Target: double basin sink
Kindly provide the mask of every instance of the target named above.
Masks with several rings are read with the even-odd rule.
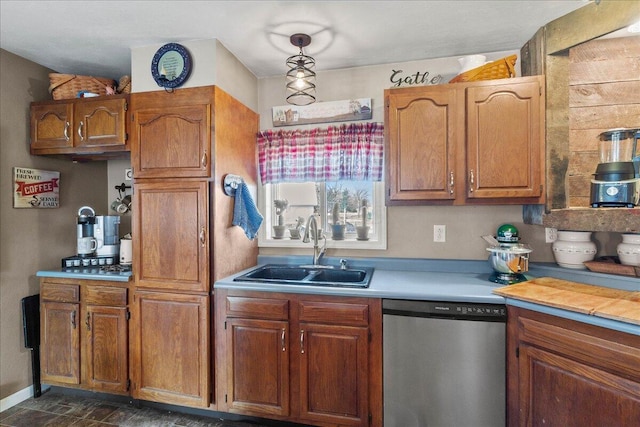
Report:
[[[234,278],[234,281],[252,282],[278,284],[316,286],[330,286],[337,287],[366,288],[369,286],[374,269],[369,267],[343,269],[339,267],[316,266],[310,265],[297,266],[292,265],[268,264],[256,268],[243,275]]]

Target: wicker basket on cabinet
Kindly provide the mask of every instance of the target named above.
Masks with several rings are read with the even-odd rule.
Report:
[[[458,75],[449,81],[449,83],[464,82],[499,79],[515,77],[515,64],[518,56],[514,54],[486,64],[476,68],[469,70]]]
[[[49,73],[50,82],[49,91],[52,95],[54,100],[67,99],[76,98],[79,92],[84,91],[97,94],[102,96],[107,94],[107,87],[114,89],[116,85],[113,79],[98,77],[86,76],[70,74]]]

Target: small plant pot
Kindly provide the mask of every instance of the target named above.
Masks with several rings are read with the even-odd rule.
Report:
[[[345,228],[347,227],[344,225],[339,224],[335,224],[333,225],[332,226],[332,239],[335,240],[344,240]]]
[[[362,240],[364,241],[369,240],[369,236],[368,236],[370,228],[369,226],[357,226],[356,228],[357,236],[357,240]]]
[[[276,239],[281,239],[284,237],[285,231],[286,230],[285,226],[277,225],[278,226],[273,226],[273,238]]]
[[[296,228],[290,228],[289,230],[290,238],[294,240],[296,240],[300,239],[300,229]]]

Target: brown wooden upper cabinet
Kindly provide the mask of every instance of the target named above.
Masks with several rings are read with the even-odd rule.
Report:
[[[132,165],[135,178],[179,178],[197,177],[202,178],[211,176],[211,122],[214,98],[211,90],[197,88],[178,91],[162,96],[155,92],[136,93],[132,95],[132,138],[133,142],[132,157]]]
[[[388,205],[412,204],[533,204],[544,203],[544,76],[533,76],[508,79],[385,90],[385,129],[387,185],[386,201]]]
[[[126,112],[128,108],[128,95],[114,95],[102,97],[38,102],[31,103],[30,116],[31,140],[30,150],[32,155],[87,154],[121,152],[126,152],[130,150],[128,142]]]

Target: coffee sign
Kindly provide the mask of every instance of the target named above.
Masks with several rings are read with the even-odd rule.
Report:
[[[435,85],[439,84],[442,80],[442,76],[438,74],[430,78],[430,74],[428,71],[422,72],[419,71],[413,74],[408,74],[401,70],[392,70],[390,80],[393,84],[394,87],[399,87],[402,85]]]
[[[59,208],[59,183],[60,173],[55,171],[48,171],[28,168],[14,167],[14,208]]]

